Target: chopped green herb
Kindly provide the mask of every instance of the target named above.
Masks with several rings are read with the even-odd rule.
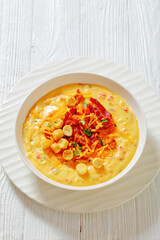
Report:
[[[105,127],[107,126],[103,125],[101,126]]]
[[[101,120],[102,123],[104,123],[108,121],[109,120]]]
[[[109,109],[112,111],[114,111],[114,109],[112,108]]]
[[[83,102],[83,108],[85,108],[87,104],[86,102]]]
[[[45,160],[41,160],[41,163],[45,163],[46,161]]]
[[[90,158],[89,161],[90,162],[93,160]]]
[[[79,149],[82,150],[84,148],[81,146],[79,146]]]
[[[77,145],[77,143],[73,142],[73,146],[76,147]]]
[[[112,105],[111,101],[110,103],[109,101],[109,105]]]
[[[116,123],[115,126],[116,127],[117,127]]]
[[[85,134],[90,137],[91,135],[92,137],[92,133],[91,132],[87,127],[84,131]]]
[[[101,146],[103,146],[103,142],[100,138],[100,142]]]
[[[77,150],[75,150],[74,153],[75,156],[79,156],[79,151]]]
[[[80,121],[82,125],[85,125],[85,121],[82,120]]]
[[[52,126],[52,123],[51,123],[47,126],[50,127]]]

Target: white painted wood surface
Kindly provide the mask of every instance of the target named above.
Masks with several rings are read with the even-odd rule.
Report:
[[[39,66],[59,58],[74,56],[82,56],[106,58],[127,66],[142,76],[160,95],[160,0],[154,0],[53,0],[0,0],[0,100],[3,101],[8,92],[25,74]],[[54,211],[39,205],[26,197],[18,190],[13,185],[6,176],[0,165],[0,240],[46,240],[50,239],[59,240],[73,240],[71,239],[98,240],[160,240],[160,173],[150,186],[141,194],[127,203],[117,208],[107,211],[91,214],[76,214]]]

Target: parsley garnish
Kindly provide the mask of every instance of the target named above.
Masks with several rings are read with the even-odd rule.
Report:
[[[105,127],[107,126],[103,125],[101,126]]]
[[[52,123],[51,123],[47,126],[50,127],[52,126]]]
[[[79,156],[79,151],[77,150],[75,150],[74,153],[75,156]]]
[[[76,147],[77,145],[77,143],[73,142],[73,146]]]
[[[102,123],[104,123],[108,121],[109,120],[101,120]]]
[[[116,123],[115,126],[116,127],[117,127]]]
[[[85,121],[82,120],[80,121],[82,125],[85,125]]]
[[[87,104],[86,102],[83,102],[83,108],[85,108]]]
[[[112,105],[111,101],[110,103],[109,101],[109,105]]]
[[[81,146],[79,146],[79,149],[82,150],[84,148]]]
[[[100,142],[101,146],[103,146],[103,142],[100,138]]]
[[[91,135],[92,137],[92,133],[91,132],[87,127],[84,131],[85,134],[90,137]]]

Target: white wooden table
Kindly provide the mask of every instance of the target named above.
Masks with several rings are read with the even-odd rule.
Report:
[[[100,57],[115,61],[119,63],[127,66],[136,72],[141,76],[160,94],[160,0],[154,0],[38,0],[0,0],[0,100],[2,101],[10,90],[25,74],[39,66],[59,58],[77,56]],[[54,211],[40,205],[31,200],[25,196],[10,182],[1,166],[0,167],[0,240],[46,240],[50,239],[57,240],[76,240],[80,239],[91,240],[160,240],[160,173],[148,188],[143,193],[118,208],[98,213],[90,214],[76,214]]]

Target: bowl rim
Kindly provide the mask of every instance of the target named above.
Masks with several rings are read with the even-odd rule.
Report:
[[[138,161],[141,156],[144,149],[146,143],[147,133],[147,125],[145,115],[143,110],[141,106],[136,99],[129,90],[118,82],[114,80],[106,75],[99,74],[92,72],[84,72],[81,71],[77,72],[69,72],[62,74],[57,74],[44,81],[41,82],[32,89],[26,96],[20,105],[19,109],[17,113],[16,118],[14,130],[14,135],[16,147],[21,158],[25,164],[31,171],[35,175],[39,178],[46,183],[50,184],[55,187],[59,187],[63,189],[72,190],[82,190],[84,191],[98,189],[104,187],[110,186],[110,185],[115,183],[126,175],[128,174]],[[141,149],[139,149],[139,153],[136,159],[132,164],[131,167],[126,170],[127,166],[131,163],[133,158],[131,160],[125,168],[118,174],[112,178],[104,182],[98,184],[86,186],[72,186],[57,182],[49,178],[38,170],[28,158],[29,162],[30,161],[31,165],[26,161],[19,147],[17,137],[17,124],[20,112],[21,112],[25,103],[32,93],[44,85],[48,82],[51,81],[56,78],[68,75],[72,75],[73,74],[81,74],[96,75],[94,76],[105,78],[111,81],[125,90],[132,98],[139,108],[144,125],[143,126],[144,131],[143,140],[141,147]],[[135,153],[133,157],[134,157],[137,151],[139,146],[139,142],[138,141],[138,146]],[[48,92],[48,93],[53,90],[59,87],[56,87],[49,91]],[[39,98],[39,99],[46,95],[47,93],[44,94],[44,95]],[[97,85],[102,86],[101,84],[97,83]],[[64,86],[69,84],[65,84],[61,86]],[[89,83],[87,84],[93,84],[91,83],[87,82]],[[86,84],[88,83],[83,83]],[[120,94],[119,95],[122,97]],[[138,118],[137,121],[138,123]]]

